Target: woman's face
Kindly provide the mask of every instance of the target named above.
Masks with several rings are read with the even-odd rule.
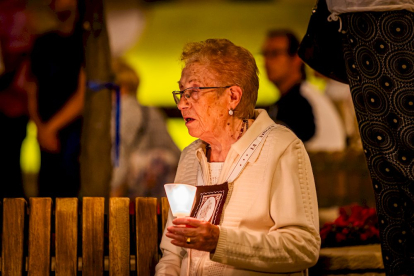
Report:
[[[222,93],[225,88],[218,89],[209,89],[201,90],[192,94],[190,98],[182,97],[178,105],[184,119],[190,135],[201,139],[207,142],[215,137],[217,137],[224,133],[227,120],[228,119],[229,99],[226,92]],[[183,90],[190,87],[205,87],[222,86],[227,84],[217,83],[214,80],[214,75],[209,71],[207,67],[198,63],[191,63],[184,68],[179,83],[179,89]]]

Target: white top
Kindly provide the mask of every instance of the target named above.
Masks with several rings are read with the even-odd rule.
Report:
[[[349,85],[336,81],[332,79],[328,79],[326,83],[325,91],[325,95],[334,103],[340,106],[340,112],[342,119],[345,131],[348,137],[359,135],[356,122],[356,116],[353,103]]]
[[[316,89],[317,88],[305,81],[301,84],[300,91],[301,95],[308,100],[312,108],[315,119],[315,123],[316,127],[315,134],[311,139],[304,143],[307,150],[310,151],[341,151],[345,149],[346,145],[346,135],[341,118],[335,107],[329,98]]]
[[[329,11],[335,16],[344,13],[357,12],[376,11],[374,12],[380,11],[401,10],[405,9],[414,12],[414,0],[326,0],[327,6]]]
[[[214,185],[219,184],[218,181],[220,175],[224,162],[209,162],[209,168],[210,172],[211,184]]]

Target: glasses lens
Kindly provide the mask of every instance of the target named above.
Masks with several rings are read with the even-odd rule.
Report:
[[[174,99],[177,105],[178,105],[180,101],[183,96],[187,99],[193,98],[194,100],[198,99],[198,96],[196,92],[198,92],[201,90],[197,87],[191,87],[181,91],[173,91],[173,93]]]
[[[178,102],[179,104],[181,98],[181,94],[180,91],[173,91],[173,97],[176,104],[178,105]]]

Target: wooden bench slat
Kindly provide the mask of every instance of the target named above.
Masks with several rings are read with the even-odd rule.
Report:
[[[56,252],[55,265],[55,269],[56,276],[65,275],[77,275],[77,251],[78,229],[78,198],[56,198],[55,221],[55,230],[56,234],[55,243]]]
[[[24,242],[25,213],[26,209],[26,201],[22,198],[5,198],[3,201],[3,224],[1,269],[4,276],[21,276],[24,270],[24,258],[23,254]]]
[[[52,202],[51,198],[30,198],[29,231],[28,266],[28,276],[48,276],[51,270],[50,263],[50,244],[51,222],[51,214]]]
[[[162,233],[164,232],[168,217],[170,207],[169,204],[167,197],[162,197],[161,200],[161,220],[162,226],[161,224],[162,230],[161,234]]]
[[[135,199],[136,229],[136,237],[137,275],[142,276],[155,275],[155,266],[158,261],[158,243],[157,212],[157,198],[138,198]]]
[[[84,197],[82,203],[82,275],[95,276],[102,276],[104,269],[104,197],[94,198],[90,197]]]
[[[129,216],[129,210],[130,198],[110,198],[109,205],[109,269],[110,275],[117,276],[125,275],[126,276],[130,275],[130,239]]]

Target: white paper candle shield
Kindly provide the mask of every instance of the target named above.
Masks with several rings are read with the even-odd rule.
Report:
[[[170,206],[170,208],[174,217],[184,217],[190,215],[195,196],[196,191],[197,187],[185,184],[165,184],[164,186],[166,193]]]

